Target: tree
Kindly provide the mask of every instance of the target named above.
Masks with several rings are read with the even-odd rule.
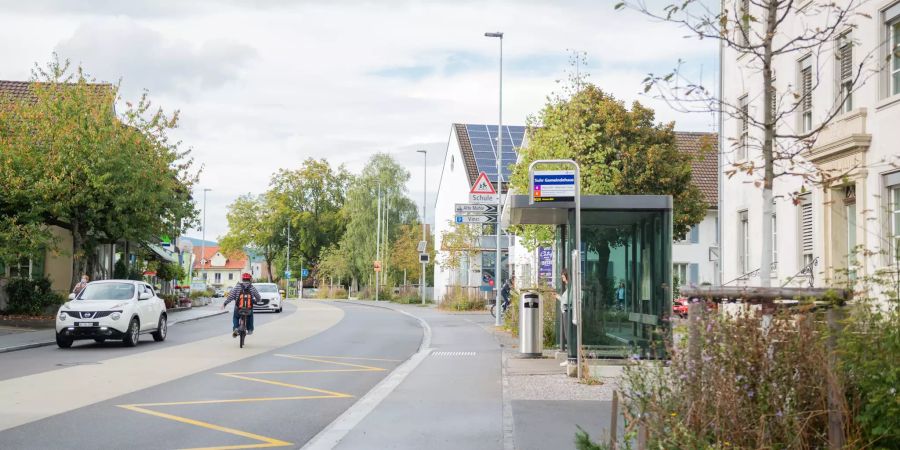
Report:
[[[354,179],[349,188],[343,214],[347,224],[345,233],[340,242],[340,250],[349,263],[351,276],[357,280],[364,280],[374,274],[372,267],[373,262],[376,258],[376,228],[379,220],[377,210],[379,192],[382,196],[385,212],[382,222],[384,229],[385,255],[389,252],[390,244],[396,236],[399,226],[416,222],[418,214],[417,207],[406,195],[406,184],[410,173],[386,153],[378,153],[370,159],[360,175]]]
[[[420,278],[422,266],[419,259],[418,245],[422,238],[421,224],[413,223],[406,225],[401,225],[398,231],[398,235],[391,248],[391,261],[393,261],[392,268],[396,271],[395,275],[398,281],[405,271],[407,280],[412,280],[417,283]],[[429,268],[433,268],[433,262],[434,252],[430,245],[426,250],[431,256],[430,262],[426,266],[426,273],[430,272]],[[426,237],[426,242],[430,243],[432,240]]]
[[[317,269],[320,276],[326,277],[336,278],[340,284],[351,275],[350,268],[348,261],[341,251],[337,244],[333,244],[322,251]]]
[[[692,38],[717,40],[725,50],[735,54],[750,75],[743,77],[748,99],[763,105],[761,119],[738,100],[723,98],[685,74],[680,63],[673,71],[660,75],[650,73],[644,81],[646,93],[654,89],[657,95],[681,112],[716,112],[747,125],[746,136],[730,142],[734,150],[756,149],[759,154],[733,164],[728,173],[730,177],[740,171],[756,178],[755,184],[762,187],[762,217],[771,217],[773,212],[773,187],[775,179],[784,176],[801,176],[805,183],[828,185],[842,180],[849,172],[858,168],[826,169],[809,163],[802,158],[815,144],[818,137],[842,111],[849,97],[874,72],[866,69],[874,60],[873,51],[863,55],[858,64],[845,62],[850,72],[833,105],[829,106],[816,126],[810,121],[808,127],[796,127],[789,120],[806,105],[810,105],[815,91],[820,84],[819,71],[811,69],[807,80],[779,95],[774,84],[774,64],[783,60],[797,61],[806,57],[813,58],[812,64],[818,67],[826,50],[830,50],[845,31],[857,28],[856,20],[867,17],[858,11],[864,0],[798,2],[791,0],[745,0],[732,10],[726,1],[721,9],[711,9],[703,1],[691,0],[669,4],[658,11],[651,10],[643,0],[619,2],[615,9],[628,7],[657,20],[673,23],[687,30]],[[772,266],[772,222],[762,219],[761,268]],[[759,270],[761,285],[767,287],[771,285],[770,270]],[[801,26],[797,27],[787,19],[801,17]],[[791,195],[796,203],[802,190]],[[848,40],[844,45],[855,45],[854,41]]]
[[[247,247],[262,255],[265,261],[268,274],[268,282],[272,281],[273,263],[279,249],[284,243],[284,238],[280,225],[286,221],[279,216],[273,205],[273,196],[268,194],[255,197],[248,194],[237,198],[228,208],[226,216],[229,228],[228,233],[220,239],[221,249],[227,253],[242,251]]]
[[[299,169],[293,170],[280,169],[272,178],[270,185],[271,206],[278,215],[284,218],[284,223],[291,221],[291,255],[306,262],[306,266],[314,266],[321,258],[322,251],[338,242],[344,231],[346,222],[342,212],[348,185],[352,177],[342,165],[335,169],[324,159],[316,160],[308,157]]]
[[[136,103],[126,102],[124,114],[116,115],[115,104],[118,99],[118,86],[95,83],[79,68],[72,72],[68,63],[54,59],[45,68],[37,67],[33,70],[32,97],[11,102],[0,113],[0,190],[11,195],[0,198],[0,218],[16,227],[12,232],[24,235],[26,242],[47,242],[50,232],[47,226],[56,225],[72,233],[73,285],[93,260],[94,250],[99,243],[155,241],[162,235],[176,234],[192,225],[197,214],[189,194],[196,178],[188,152],[180,149],[180,143],[168,141],[167,132],[177,125],[178,113],[169,116],[159,109],[154,110],[146,94]]]
[[[481,229],[479,225],[465,224],[450,222],[450,228],[442,232],[441,249],[442,255],[438,263],[445,270],[458,270],[462,267],[462,263],[466,261],[466,266],[470,267],[470,263],[471,259],[480,253],[480,243]]]

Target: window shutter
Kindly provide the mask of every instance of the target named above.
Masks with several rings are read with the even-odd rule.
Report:
[[[840,78],[843,83],[851,80],[853,69],[852,47],[852,43],[848,36],[845,36],[842,40],[842,44],[839,51],[840,63]]]
[[[813,210],[811,201],[807,198],[802,201],[800,214],[801,214],[801,251],[805,256],[806,254],[813,255]]]
[[[700,242],[699,241],[699,226],[697,225],[693,225],[690,231],[690,242],[695,244]]]
[[[803,112],[811,111],[812,107],[812,97],[811,93],[812,89],[812,70],[811,66],[807,66],[802,70],[801,75],[801,80],[803,93],[802,108]]]
[[[689,277],[690,283],[694,285],[698,284],[699,274],[699,265],[695,263],[693,263],[689,265],[690,274]]]
[[[31,259],[31,278],[35,280],[43,278],[45,273],[45,264],[46,254],[44,250],[42,250],[37,253],[37,255]]]

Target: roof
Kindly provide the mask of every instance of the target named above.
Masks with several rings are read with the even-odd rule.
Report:
[[[34,102],[38,99],[33,90],[34,85],[44,83],[28,81],[20,81],[0,80],[0,104],[12,100],[12,101],[25,100],[30,102]],[[106,83],[88,83],[89,86],[95,87],[98,94],[104,90],[108,90],[112,93],[113,85]]]
[[[454,123],[454,127],[470,185],[474,184],[480,172],[485,172],[491,182],[496,185],[497,176],[496,159],[496,141],[497,125],[492,125]],[[521,147],[525,132],[525,127],[517,125],[503,125],[503,142],[501,156],[501,163],[504,179],[508,181],[511,171],[509,167],[516,163],[518,150]],[[506,192],[505,184],[500,192]]]
[[[706,132],[686,132],[676,131],[675,136],[677,149],[694,157],[691,163],[692,167],[692,182],[701,192],[704,198],[711,207],[716,207],[718,203],[718,178],[719,174],[717,157],[718,151],[718,134]]]
[[[212,266],[210,261],[220,250],[220,246],[209,246],[205,247],[194,247],[193,250],[195,257],[194,270],[210,270],[214,269],[229,270],[241,270],[246,267],[248,260],[247,255],[242,252],[235,252],[229,255],[225,255],[226,260],[225,266]],[[208,261],[201,268],[200,261],[202,260]]]

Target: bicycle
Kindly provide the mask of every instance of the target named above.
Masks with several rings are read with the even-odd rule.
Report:
[[[503,300],[501,306],[501,314],[505,314],[505,313],[509,307],[510,303],[511,302],[507,299],[508,300]],[[495,302],[491,305],[490,312],[492,316],[492,317],[496,317],[496,302]]]
[[[244,348],[245,338],[247,334],[247,317],[253,312],[249,309],[239,309],[238,312],[239,317],[238,326],[238,332],[239,336],[240,348]]]

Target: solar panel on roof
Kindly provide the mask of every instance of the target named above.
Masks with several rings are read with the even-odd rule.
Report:
[[[477,170],[486,173],[491,182],[496,182],[497,176],[496,162],[497,154],[497,125],[466,124],[466,128],[475,158]],[[517,158],[517,150],[522,144],[526,127],[522,126],[503,126],[501,154],[501,160],[502,176],[504,180],[508,180],[511,174],[510,165],[514,164]]]

